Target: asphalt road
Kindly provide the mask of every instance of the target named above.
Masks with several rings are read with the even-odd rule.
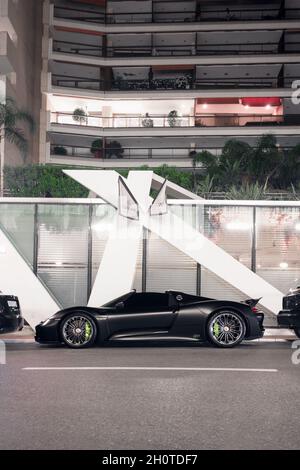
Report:
[[[168,449],[172,450],[189,449],[300,449],[300,367],[291,363],[291,342],[272,343],[245,343],[234,350],[223,350],[202,346],[148,346],[122,345],[76,351],[65,348],[43,347],[33,344],[8,344],[7,365],[0,365],[0,395],[1,399],[0,440],[0,449]],[[108,369],[80,369],[84,367],[107,367]],[[60,367],[68,369],[46,369],[50,367]],[[219,370],[201,370],[201,368],[211,368]]]

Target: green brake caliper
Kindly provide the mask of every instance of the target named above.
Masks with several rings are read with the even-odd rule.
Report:
[[[85,339],[86,341],[89,340],[91,335],[92,331],[90,323],[87,322],[85,325]]]
[[[214,323],[213,328],[213,332],[215,337],[218,337],[220,333],[220,327],[218,323]]]

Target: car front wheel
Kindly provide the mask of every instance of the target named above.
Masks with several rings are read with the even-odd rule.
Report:
[[[225,348],[231,348],[237,345],[244,339],[246,331],[246,327],[244,319],[237,313],[233,311],[221,311],[217,312],[211,316],[208,322],[207,329],[207,333],[209,341],[213,344],[218,347]]]
[[[63,320],[60,326],[60,334],[63,341],[68,347],[77,349],[91,347],[94,343],[96,338],[97,332],[96,324],[89,316],[83,313],[78,312],[70,315]]]

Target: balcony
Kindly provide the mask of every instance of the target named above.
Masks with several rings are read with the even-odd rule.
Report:
[[[111,167],[120,168],[138,167],[142,165],[146,165],[150,167],[157,167],[165,164],[182,168],[192,168],[193,162],[189,148],[130,148],[122,147],[122,155],[117,155],[113,153],[113,148],[105,149],[99,151],[95,154],[91,153],[90,147],[71,145],[64,145],[50,144],[50,162],[60,164],[72,164],[111,168]]]
[[[291,56],[300,52],[300,34],[296,32],[285,33],[281,30],[269,31],[194,32],[162,33],[111,34],[105,35],[95,32],[87,34],[83,32],[70,31],[60,28],[55,28],[51,46],[52,52],[81,56],[90,56],[95,58],[106,57],[109,66],[109,58],[147,58],[202,57],[217,56],[230,58],[236,56],[251,56],[285,54]],[[103,61],[99,65],[107,65]]]
[[[80,3],[77,4],[65,1],[58,1],[56,0],[54,4],[54,17],[60,19],[64,19],[76,22],[79,21],[81,22],[98,24],[105,23],[105,11],[103,7],[99,5],[96,5]]]
[[[50,65],[52,86],[66,89],[100,91],[109,91],[142,92],[154,90],[161,91],[227,89],[240,89],[281,88],[285,86],[289,87],[292,81],[299,78],[298,73],[300,66],[295,64],[286,64],[283,69],[282,64],[255,65],[257,66],[247,65],[221,66],[180,66],[170,68],[166,66],[140,67],[114,67],[107,70],[106,78],[104,80],[104,71],[98,67],[53,61]]]
[[[2,31],[0,34],[0,74],[5,75],[15,71],[16,69],[16,49],[14,44],[10,38],[9,33]]]
[[[193,154],[206,149],[213,154],[219,156],[228,137],[216,134],[209,136],[177,136],[141,137],[126,137],[118,135],[112,138],[106,137],[102,138],[85,135],[49,132],[49,155],[48,160],[53,163],[65,165],[81,165],[85,166],[125,168],[146,165],[156,167],[165,164],[182,168],[193,168]],[[299,135],[295,134],[287,136],[276,135],[278,144],[282,148],[288,149],[300,143]],[[249,136],[239,135],[237,138],[255,148],[257,141],[257,135]],[[100,151],[91,150],[96,139]]]
[[[16,3],[12,0],[1,0],[0,5],[0,31],[7,31],[11,39],[16,38],[16,33],[17,29],[16,20],[18,15],[17,12],[17,7]]]
[[[212,3],[208,2],[192,0],[180,1],[147,0],[142,2],[134,1],[125,2],[121,1],[108,1],[105,10],[104,5],[89,5],[82,3],[70,6],[67,1],[56,1],[54,11],[55,18],[62,19],[67,19],[73,21],[79,21],[83,23],[106,24],[129,24],[162,23],[202,23],[213,22],[222,23],[233,22],[278,21],[288,19],[300,18],[300,9],[297,4],[291,0],[286,0],[285,8],[280,0],[275,0],[264,4],[260,1],[254,0],[250,3],[245,2],[245,5],[236,5],[236,2],[227,2],[217,1]]]
[[[207,113],[202,114],[177,116],[173,117],[169,115],[156,115],[152,114],[142,115],[132,115],[128,114],[124,115],[115,115],[111,117],[93,116],[84,116],[79,122],[75,120],[72,113],[51,112],[51,124],[58,124],[64,126],[75,126],[91,128],[97,127],[104,128],[145,128],[149,129],[154,128],[175,128],[198,127],[229,127],[256,126],[289,125],[290,122],[286,123],[282,115],[260,114],[244,114],[240,115],[233,113],[222,114],[218,113],[213,114]],[[300,125],[300,115],[296,115],[292,125]]]
[[[101,44],[100,45],[85,43],[78,42],[65,40],[58,40],[54,39],[53,42],[53,49],[52,47],[53,52],[57,52],[71,54],[82,55],[86,56],[99,57],[103,56],[103,48]]]

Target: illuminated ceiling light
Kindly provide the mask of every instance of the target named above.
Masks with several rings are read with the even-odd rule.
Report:
[[[245,108],[247,108],[248,110],[249,106],[248,103],[247,105],[246,103]]]
[[[282,269],[287,269],[289,265],[288,264],[287,262],[281,262],[280,264],[279,262],[279,267]]]
[[[269,105],[268,103],[265,107],[266,109],[270,109],[271,107],[270,103]]]
[[[228,230],[237,231],[239,230],[244,231],[251,229],[250,224],[249,224],[245,222],[241,222],[235,221],[237,222],[231,222],[226,225],[226,227]]]
[[[207,103],[203,103],[203,109],[207,109],[208,105]]]
[[[58,261],[54,264],[58,267],[61,267],[63,265],[62,261]]]

